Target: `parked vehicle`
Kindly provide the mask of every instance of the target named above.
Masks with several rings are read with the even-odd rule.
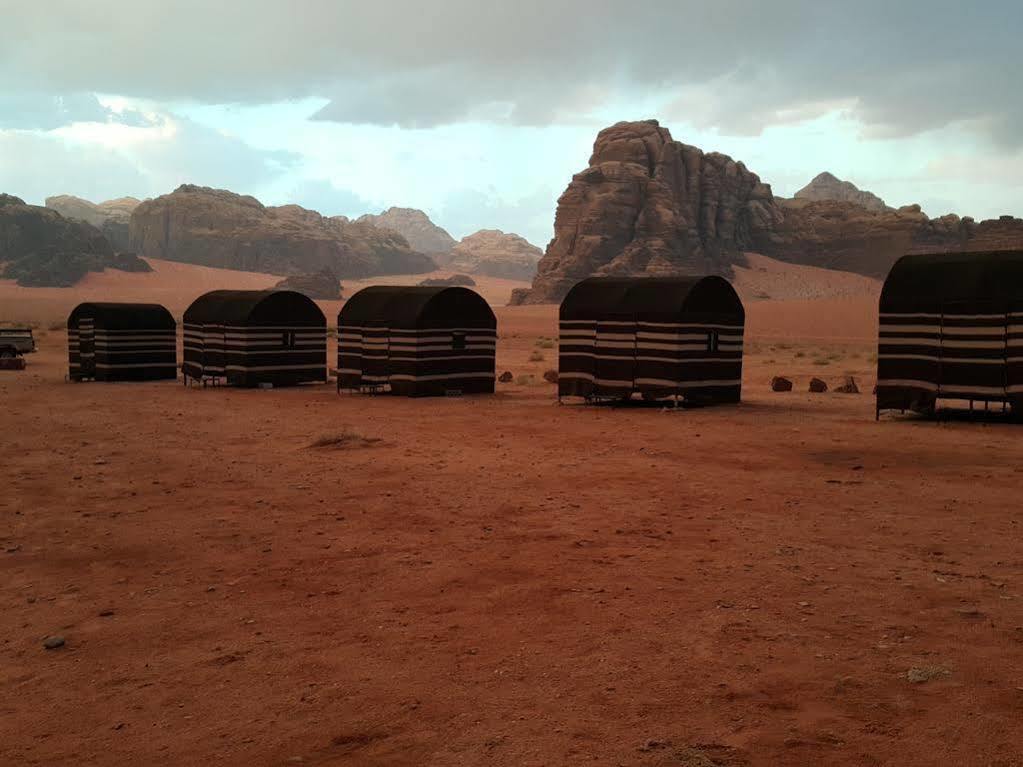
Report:
[[[37,351],[32,329],[21,327],[0,327],[0,358],[11,357],[18,357]]]

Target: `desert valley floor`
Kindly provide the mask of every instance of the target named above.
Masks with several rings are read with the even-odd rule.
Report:
[[[68,291],[30,292],[3,285],[6,320],[38,311],[40,348],[25,372],[0,372],[0,520],[0,763],[50,765],[683,765],[1023,765],[1023,675],[1022,426],[875,417],[872,397],[876,296],[750,301],[742,405],[701,409],[561,407],[541,373],[556,366],[556,307],[498,307],[498,368],[516,375],[492,397],[413,400],[337,394],[331,385],[269,391],[185,388],[179,384],[67,384],[62,329]],[[810,375],[837,384],[846,373],[856,375],[864,394],[807,394]],[[775,373],[791,376],[797,391],[773,394],[768,383]],[[180,316],[184,299],[156,294]],[[60,649],[42,648],[53,634],[65,637]]]

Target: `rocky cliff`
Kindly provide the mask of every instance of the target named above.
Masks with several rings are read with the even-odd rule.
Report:
[[[349,220],[343,216],[327,217],[295,205],[277,207],[265,206],[253,197],[205,187],[184,184],[172,193],[140,204],[132,214],[130,222],[130,244],[139,255],[208,266],[285,275],[313,273],[328,268],[343,278],[357,278],[384,274],[428,272],[436,268],[436,264],[427,256],[411,248],[405,238],[396,232]]]
[[[497,230],[481,230],[464,238],[454,247],[445,263],[445,268],[464,273],[519,280],[531,280],[536,273],[537,264],[543,255],[542,251],[518,235]]]
[[[312,274],[302,275],[294,275],[279,282],[275,285],[275,289],[296,291],[313,299],[330,300],[339,300],[341,296],[341,288],[338,276],[328,268]]]
[[[113,268],[129,271],[150,271],[149,265],[132,254],[116,254],[108,239],[95,227],[83,221],[65,218],[55,211],[44,207],[28,205],[19,198],[0,193],[0,263],[5,264],[1,277],[15,280],[21,285],[32,287],[72,287],[88,272]]]
[[[126,251],[130,249],[129,236],[129,223],[131,214],[141,201],[133,197],[125,197],[96,203],[71,195],[59,195],[46,198],[44,206],[56,211],[66,218],[70,218],[87,222],[102,231],[116,251]]]
[[[538,267],[532,290],[515,291],[512,303],[536,303],[560,300],[575,282],[592,275],[621,275],[636,274],[669,275],[725,272],[743,251],[753,249],[753,232],[775,226],[782,218],[769,187],[743,165],[722,154],[708,153],[673,140],[668,130],[653,120],[617,124],[598,133],[588,168],[575,175],[558,202],[554,226],[554,237]]]
[[[883,279],[894,260],[909,251],[979,249],[991,247],[1023,247],[1023,221],[1010,217],[978,223],[952,214],[931,220],[915,205],[894,210],[847,199],[776,199],[770,188],[740,162],[672,140],[670,133],[653,121],[618,123],[598,133],[588,168],[575,175],[558,202],[555,218],[555,236],[540,262],[532,289],[514,291],[511,303],[558,302],[575,282],[592,275],[658,275],[716,273],[730,276],[732,264],[745,264],[744,252],[757,252],[782,261],[843,270]],[[834,184],[810,184],[817,196]],[[851,195],[839,182],[838,190],[827,194]]]
[[[415,250],[431,256],[439,257],[446,256],[457,243],[447,231],[433,223],[424,212],[416,209],[392,207],[378,215],[368,214],[358,217],[357,222],[393,230],[401,234]],[[442,257],[436,259],[442,261]]]
[[[794,198],[809,201],[821,201],[828,200],[851,203],[863,207],[872,212],[892,211],[881,198],[868,191],[861,190],[850,182],[839,179],[830,173],[825,171],[816,176],[810,183],[795,193]]]

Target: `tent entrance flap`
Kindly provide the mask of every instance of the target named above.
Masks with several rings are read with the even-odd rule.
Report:
[[[613,315],[596,323],[594,371],[595,389],[598,394],[627,395],[635,388],[637,343],[635,318],[628,315]]]
[[[95,348],[95,327],[93,318],[81,319],[79,331],[80,374],[82,378],[94,378],[96,369]]]
[[[371,388],[382,387],[388,384],[390,380],[390,355],[391,351],[390,336],[390,329],[387,322],[381,321],[371,321],[366,324],[363,334],[362,377],[362,384]]]

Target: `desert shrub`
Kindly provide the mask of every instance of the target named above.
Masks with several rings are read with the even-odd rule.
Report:
[[[381,438],[367,437],[352,429],[346,427],[339,432],[322,435],[309,444],[308,448],[331,449],[350,449],[368,447],[381,442]]]
[[[831,364],[831,360],[827,358],[820,358],[820,357],[813,360],[812,364],[820,366],[826,366]]]
[[[66,329],[66,322],[56,322],[49,325],[47,329],[54,332],[61,331]]]
[[[535,342],[535,346],[536,346],[542,349],[552,349],[555,345],[555,341],[552,339],[542,337]]]
[[[530,374],[522,374],[517,377],[515,383],[520,386],[527,386],[535,384],[536,380],[534,376]]]
[[[543,353],[538,350],[534,350],[529,357],[529,362],[539,362],[544,361],[545,357]]]

